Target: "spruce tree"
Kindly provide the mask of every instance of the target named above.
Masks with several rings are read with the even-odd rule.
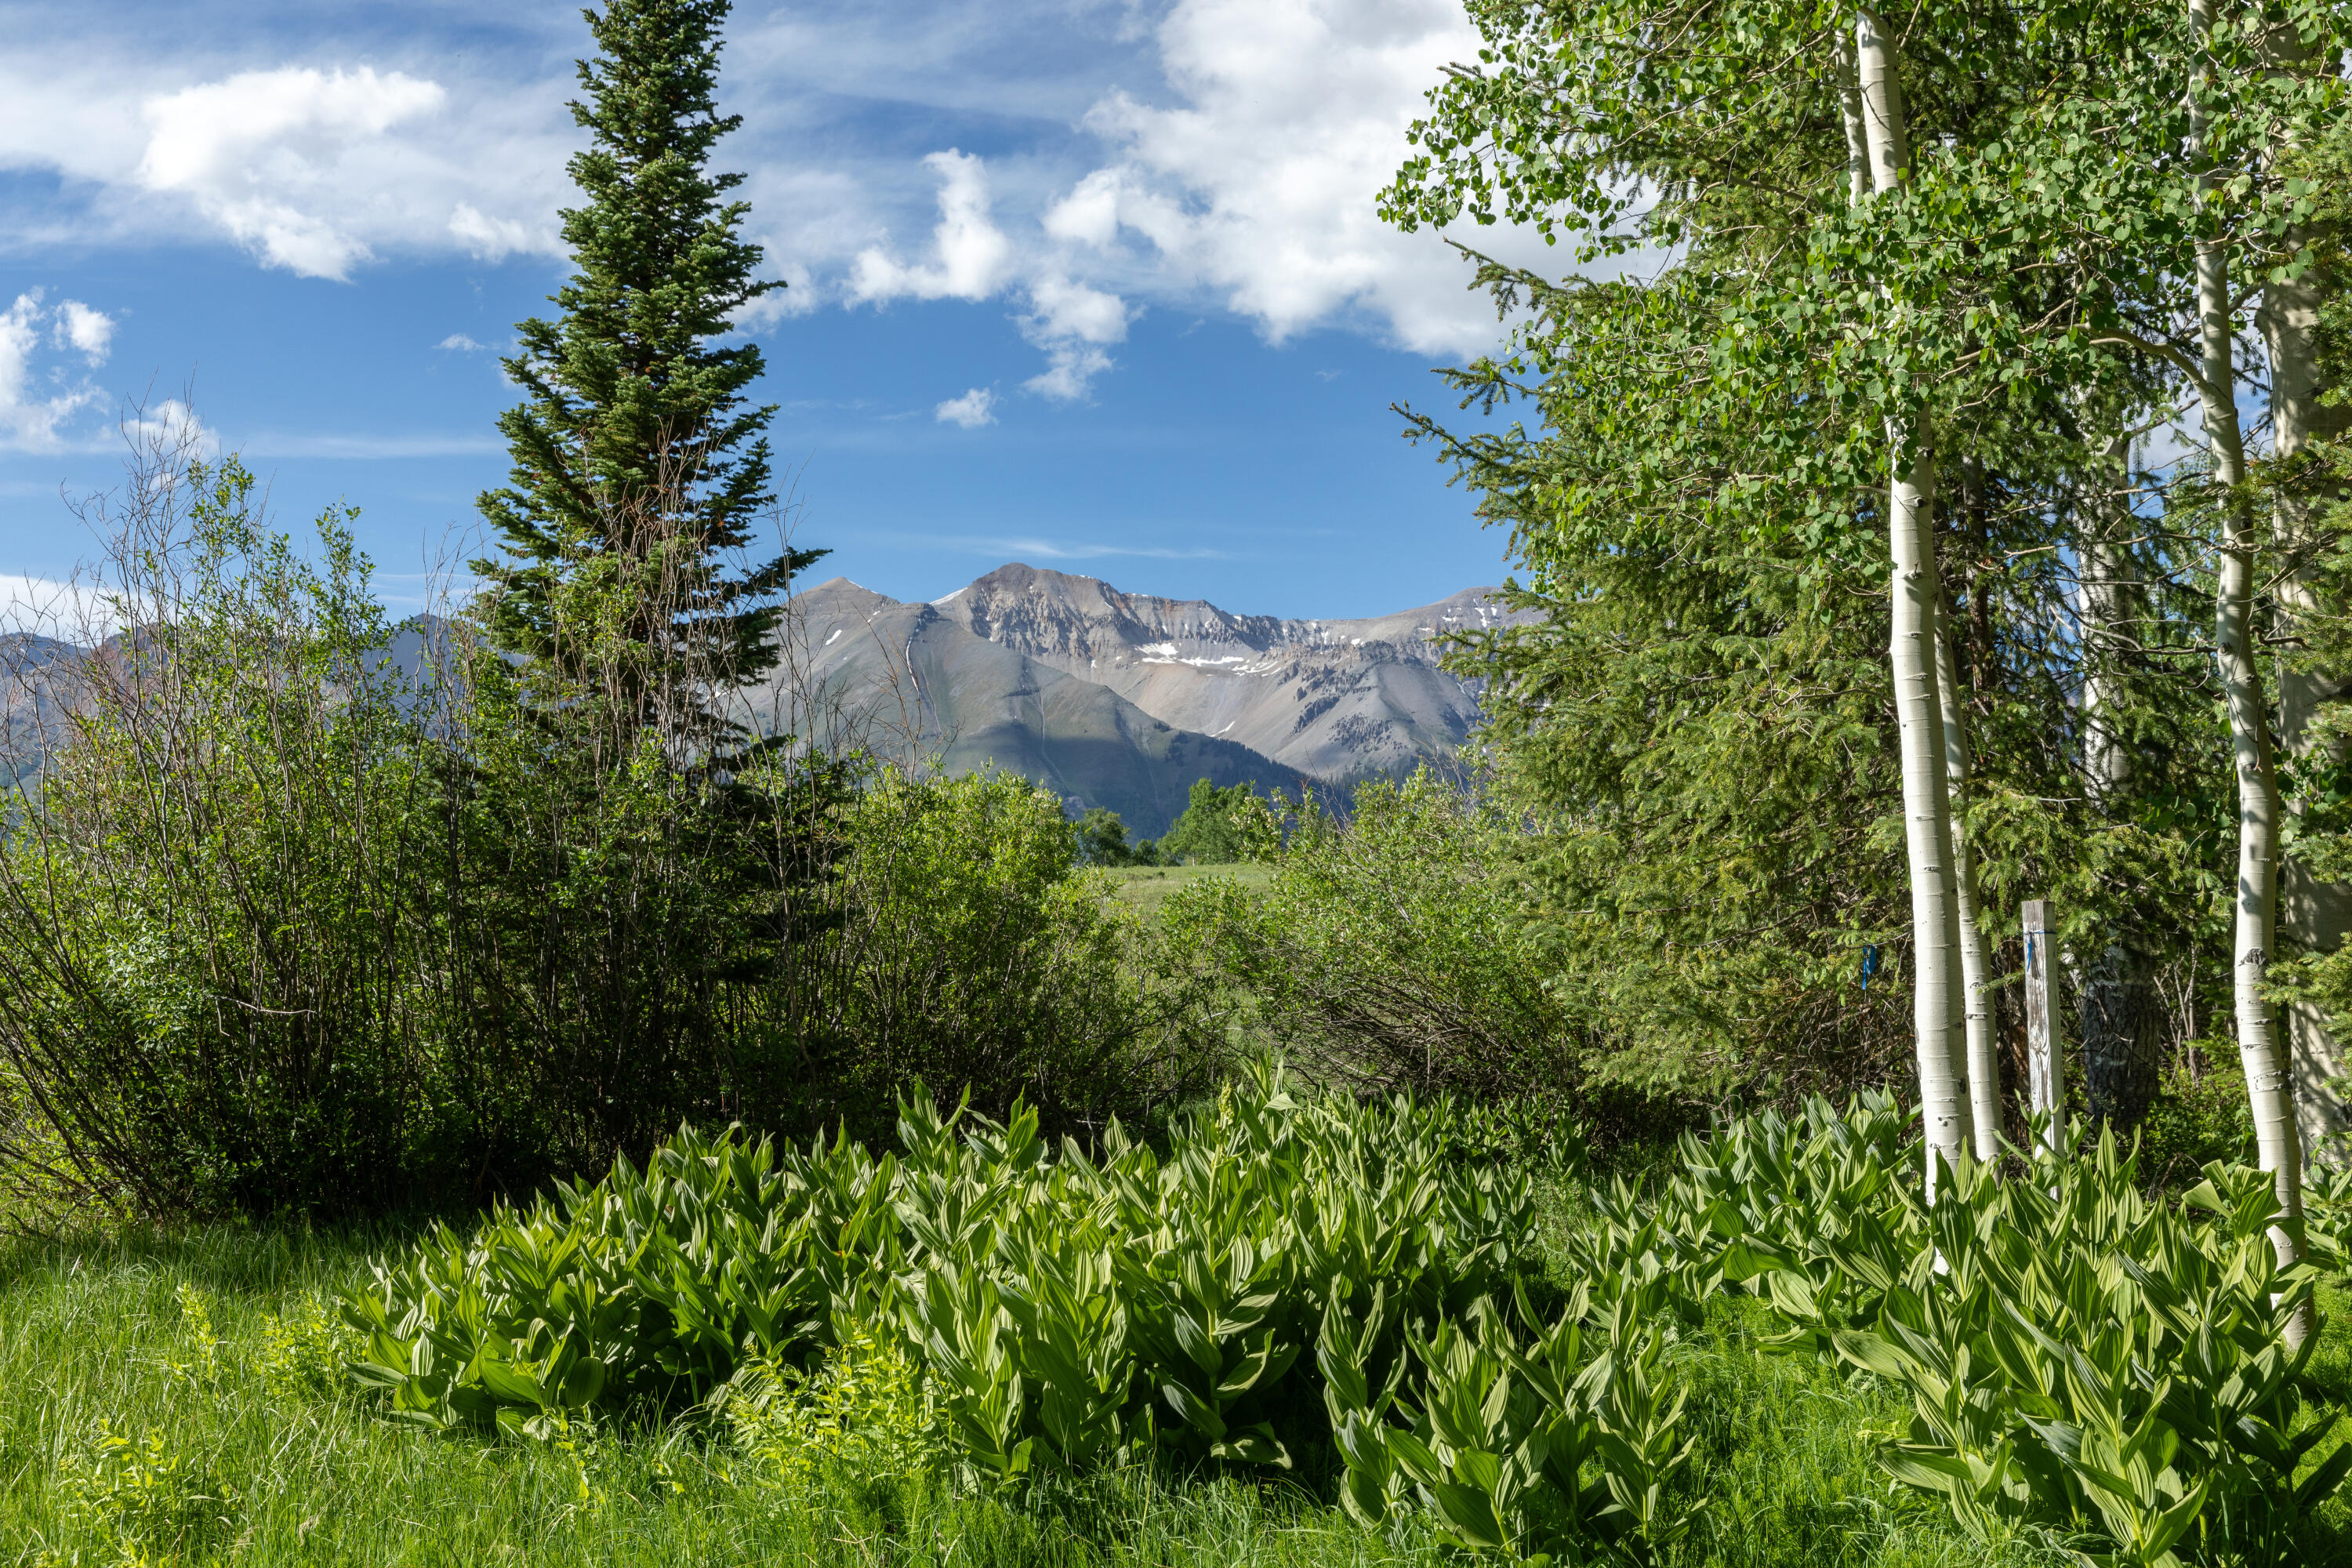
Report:
[[[588,639],[565,625],[566,588],[583,586],[599,607],[598,637],[623,638],[637,668],[658,671],[671,689],[708,690],[710,680],[742,681],[772,665],[781,590],[824,551],[792,549],[746,570],[726,559],[751,543],[759,517],[775,502],[766,428],[775,405],[747,405],[744,393],[765,368],[756,342],[723,342],[739,310],[784,284],[756,278],[764,251],[740,233],[749,203],[723,199],[744,176],[709,169],[715,144],[741,121],[716,113],[714,96],[728,0],[613,0],[585,13],[598,53],[577,66],[586,98],[570,106],[591,142],[568,166],[586,202],[561,215],[576,270],[554,297],[560,317],[519,322],[520,351],[503,365],[528,397],[499,418],[512,457],[511,485],[478,498],[509,557],[472,563],[488,584],[485,618],[498,646],[572,674]]]

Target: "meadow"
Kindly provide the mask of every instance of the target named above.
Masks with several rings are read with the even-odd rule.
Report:
[[[1186,889],[1211,879],[1229,881],[1252,893],[1263,892],[1274,880],[1273,868],[1246,862],[1231,864],[1105,868],[1103,874],[1112,879],[1114,896],[1150,921],[1156,919],[1170,898]]]
[[[554,1442],[420,1434],[388,1425],[357,1389],[325,1374],[318,1354],[322,1300],[358,1282],[365,1255],[398,1244],[401,1233],[295,1234],[226,1229],[15,1246],[0,1263],[0,1523],[16,1563],[595,1564],[712,1563],[1267,1565],[1437,1563],[1454,1550],[1425,1522],[1373,1535],[1330,1503],[1323,1476],[1243,1479],[1145,1467],[1004,1493],[958,1493],[936,1480],[863,1488],[838,1474],[795,1485],[760,1466],[709,1420],[588,1433]],[[1873,1445],[1904,1420],[1898,1401],[1817,1363],[1759,1350],[1769,1316],[1753,1302],[1723,1300],[1674,1352],[1694,1373],[1695,1480],[1717,1499],[1675,1561],[1693,1564],[1905,1568],[2068,1562],[2048,1547],[2018,1541],[1990,1556],[1929,1503],[1900,1493],[1871,1460]],[[2352,1358],[2339,1296],[2332,1295],[2326,1345],[2312,1370],[2341,1400]],[[1552,1194],[1551,1224],[1577,1223],[1573,1196]]]
[[[911,1464],[842,1438],[908,1405],[908,1388],[860,1389],[856,1379],[906,1362],[857,1362],[816,1426],[745,1421],[714,1399],[610,1409],[488,1384],[505,1401],[497,1422],[400,1415],[352,1369],[378,1355],[341,1304],[392,1289],[371,1264],[415,1255],[430,1232],[389,1224],[345,1231],[236,1226],[16,1241],[0,1258],[0,1528],[16,1563],[656,1563],[1330,1565],[1545,1560],[1466,1547],[1438,1510],[1396,1507],[1376,1529],[1334,1501],[1349,1477],[1334,1445],[1297,1436],[1284,1468],[1188,1458],[1170,1417],[1156,1446],[1095,1466],[1038,1464],[1024,1474],[992,1478],[968,1438]],[[1687,1456],[1664,1470],[1667,1508],[1688,1520],[1653,1545],[1631,1534],[1585,1560],[1680,1565],[1940,1565],[2084,1563],[2052,1532],[2030,1527],[1965,1531],[1938,1500],[1890,1478],[1883,1447],[1916,1426],[1895,1382],[1790,1344],[1789,1302],[1779,1294],[1710,1288],[1701,1300],[1620,1326],[1661,1350],[1654,1375],[1685,1402],[1665,1423]],[[1627,1235],[1628,1186],[1541,1157],[1475,1178],[1477,1191],[1527,1195],[1506,1214],[1521,1313],[1532,1297],[1601,1323],[1593,1301],[1627,1289],[1604,1260],[1643,1253],[1634,1276],[1702,1278],[1710,1265],[1654,1220]],[[2305,1474],[2351,1437],[2352,1333],[2340,1279],[2320,1288],[2322,1337],[2302,1372]],[[525,1257],[556,1223],[547,1208],[488,1238],[499,1258],[473,1254],[478,1283],[495,1298],[499,1278],[562,1294],[563,1249]],[[2295,1531],[2295,1562],[2352,1563],[2352,1507],[2329,1500]],[[908,1233],[929,1237],[958,1204],[923,1198],[924,1176],[901,1174]],[[929,1416],[970,1371],[935,1365],[916,1401]],[[993,1246],[1000,1263],[1020,1256],[1020,1218],[1000,1206]],[[1728,1192],[1702,1183],[1656,1198],[1661,1215]],[[512,1349],[481,1327],[477,1296],[478,1363]],[[839,1331],[821,1367],[845,1363]],[[1769,1218],[1741,1245],[1769,1247]],[[901,1173],[923,1164],[915,1138]]]

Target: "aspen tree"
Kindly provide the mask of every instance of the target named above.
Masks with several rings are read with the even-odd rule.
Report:
[[[2315,438],[2339,437],[2347,425],[2347,409],[2326,403],[2320,351],[2320,315],[2330,284],[2318,266],[2274,268],[2265,280],[2258,319],[2271,370],[2273,453],[2286,479],[2273,495],[2273,535],[2289,563],[2272,597],[2284,633],[2325,612],[2302,560],[2312,542],[2312,500],[2296,472],[2298,459]],[[2345,1074],[2345,1058],[2323,1008],[2305,999],[2288,1005],[2284,1016],[2305,1149],[2347,1126],[2347,1110],[2328,1081]],[[2297,945],[2309,952],[2333,952],[2352,933],[2352,885],[2327,882],[2289,859],[2281,868],[2278,920]],[[2312,671],[2286,667],[2279,669],[2277,704],[2278,742],[2293,754],[2312,758],[2321,751],[2311,722],[2339,683]],[[2312,78],[2319,56],[2289,23],[2264,30],[2265,62],[2278,74]],[[2309,237],[2299,225],[2286,233],[2287,249],[2302,251]],[[2273,137],[2273,157],[2294,152],[2294,138],[2283,134]]]
[[[2123,695],[2119,671],[2126,624],[2139,609],[2139,586],[2127,544],[2137,521],[2129,502],[2130,442],[2120,433],[2109,439],[2087,477],[2088,494],[2077,507],[2078,614],[2081,628],[2081,744],[2084,787],[2089,805],[2103,816],[2116,811],[2132,780],[2131,756],[2118,725]],[[2090,1114],[2128,1127],[2145,1117],[2155,1092],[2158,1063],[2149,1028],[2152,1018],[2148,983],[2141,961],[2118,940],[2107,940],[2075,964],[2085,1094]]]
[[[2194,249],[2200,353],[2196,384],[2216,482],[2224,495],[2220,577],[2216,594],[2215,656],[2223,690],[2239,808],[2232,951],[2232,995],[2239,1044],[2255,1127],[2260,1165],[2274,1178],[2281,1219],[2270,1233],[2281,1264],[2300,1257],[2302,1158],[2285,1055],[2263,982],[2273,949],[2281,804],[2254,638],[2255,558],[2260,544],[2249,498],[2232,357],[2235,329],[2228,241],[2220,234],[2221,186],[2211,148],[2211,107],[2206,100],[2216,72],[2210,47],[2215,27],[2215,0],[2190,0],[2189,14],[2204,58],[2188,94],[2189,141],[2199,164],[2198,195],[2206,220]],[[2302,1313],[2287,1330],[2290,1344],[2300,1344],[2311,1327]]]
[[[1955,850],[1948,768],[1952,765],[1939,679],[1941,591],[1933,530],[1936,466],[1932,429],[1922,414],[1906,435],[1899,421],[1888,420],[1889,486],[1887,515],[1892,568],[1890,657],[1896,702],[1915,950],[1915,1043],[1931,1180],[1936,1159],[1956,1165],[1972,1140],[1974,1120],[1964,1038],[1960,871]],[[1853,47],[1864,142],[1874,195],[1883,198],[1908,179],[1910,157],[1894,44],[1882,22],[1866,8],[1858,14]]]

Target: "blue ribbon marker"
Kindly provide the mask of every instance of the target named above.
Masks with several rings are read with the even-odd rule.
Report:
[[[1879,948],[1874,944],[1865,944],[1864,950],[1862,989],[1865,993],[1879,963]]]

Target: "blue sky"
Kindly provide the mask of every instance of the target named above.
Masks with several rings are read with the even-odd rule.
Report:
[[[1391,401],[1445,406],[1430,370],[1493,343],[1494,316],[1440,240],[1384,230],[1370,207],[1437,68],[1475,49],[1453,0],[887,0],[851,7],[738,4],[723,95],[747,123],[726,147],[785,294],[745,326],[767,353],[777,455],[792,474],[796,538],[834,550],[825,565],[898,598],[933,598],[1013,558],[1244,610],[1337,617],[1397,609],[1503,575],[1502,546],[1427,452],[1402,442]],[[404,606],[468,551],[472,496],[505,471],[492,420],[511,399],[496,358],[562,275],[554,224],[576,135],[563,106],[585,35],[574,5],[99,5],[0,7],[0,578],[62,579],[95,547],[63,498],[117,483],[123,410],[196,423],[265,476],[285,527],[336,500],[356,506],[388,600]]]

